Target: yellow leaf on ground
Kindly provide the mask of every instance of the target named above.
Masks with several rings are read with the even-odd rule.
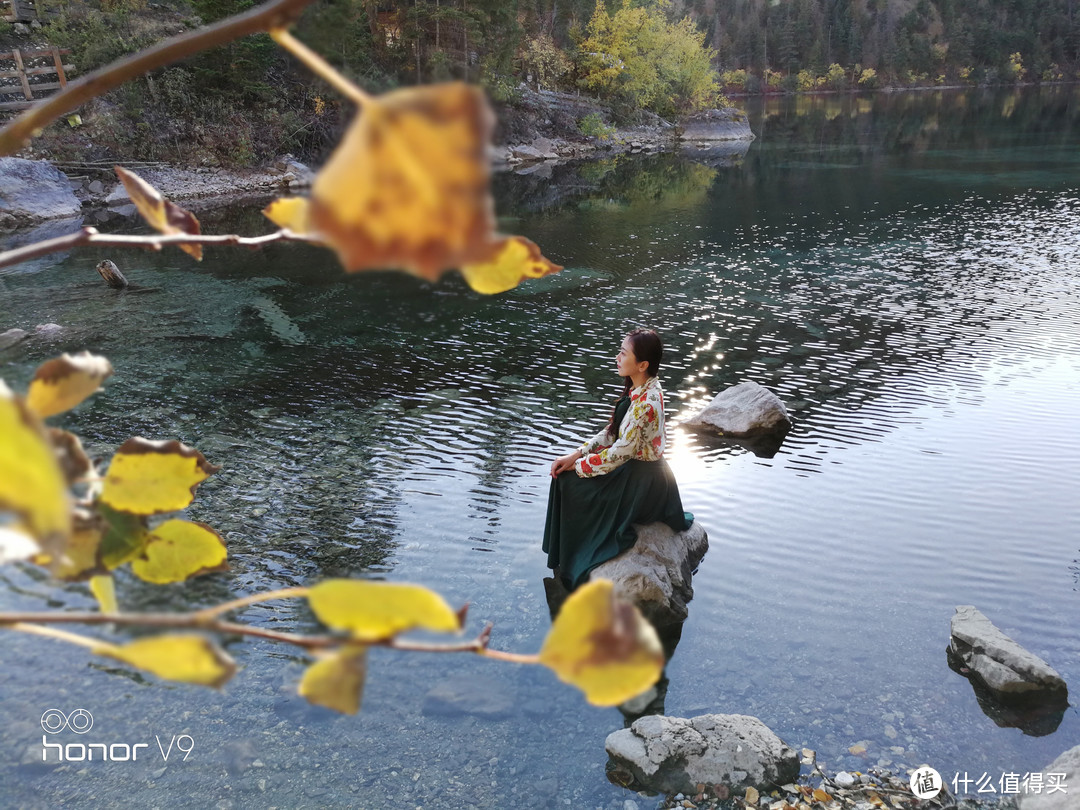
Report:
[[[35,413],[0,380],[0,513],[11,512],[22,525],[24,532],[31,535],[46,553],[61,552],[71,533],[70,503],[66,482],[41,423]]]
[[[103,645],[93,648],[93,652],[119,660],[168,680],[211,686],[218,689],[236,673],[236,663],[215,644],[202,636],[193,634],[176,634],[149,637],[130,642],[121,646]]]
[[[128,440],[118,449],[111,462],[104,481],[101,500],[115,509],[143,515],[174,511],[187,507],[193,500],[195,487],[220,468],[209,463],[200,452],[177,441],[152,441],[136,437]]]
[[[113,368],[107,359],[84,351],[74,355],[65,354],[44,363],[38,368],[29,386],[26,404],[43,419],[70,409],[98,390],[105,379],[113,373]]]
[[[366,674],[366,647],[350,647],[336,651],[321,658],[307,668],[299,687],[299,694],[306,698],[310,703],[323,706],[345,714],[355,714],[360,706]]]
[[[40,554],[41,548],[34,539],[22,532],[0,526],[0,564],[26,560]]]
[[[553,263],[542,255],[539,247],[525,237],[515,236],[502,239],[492,245],[493,256],[490,260],[478,263],[461,265],[460,271],[469,285],[478,292],[486,294],[496,294],[513,288],[526,278],[537,278],[560,271],[562,267]]]
[[[94,576],[90,579],[89,588],[97,600],[102,613],[118,613],[118,603],[115,592],[115,583],[113,577],[108,574]]]
[[[193,214],[163,197],[160,192],[138,175],[119,166],[113,166],[115,171],[136,208],[145,221],[158,232],[165,234],[201,234],[201,228],[198,220]],[[202,257],[202,247],[198,244],[179,244],[179,248],[199,261]]]
[[[300,197],[276,199],[261,212],[275,224],[296,234],[307,235],[311,234],[310,211],[308,199]]]
[[[334,579],[323,582],[309,589],[308,600],[312,610],[322,623],[333,629],[347,631],[353,638],[363,641],[376,641],[392,637],[402,632],[416,628],[442,632],[456,632],[461,629],[459,617],[439,595],[422,586],[359,580]]]
[[[444,271],[482,259],[493,234],[494,220],[489,188],[488,146],[494,118],[480,88],[457,82],[394,90],[366,103],[313,184],[310,209],[312,227],[334,248],[347,271],[400,268],[432,281]]]
[[[752,786],[746,788],[745,795],[745,802],[748,804],[757,804],[760,798],[759,791]]]
[[[827,792],[820,788],[816,788],[812,795],[814,800],[820,802],[828,802],[832,800],[832,796]]]
[[[612,582],[605,580],[597,580],[588,583],[571,594],[557,616],[540,652],[540,661],[554,671],[560,679],[581,689],[589,702],[595,705],[616,705],[638,695],[653,685],[661,676],[665,661],[661,645],[654,629],[631,604],[615,597]]]
[[[200,574],[229,569],[226,562],[227,552],[221,537],[210,527],[202,523],[178,519],[172,519],[161,524],[149,534],[148,540],[142,551],[142,557],[132,561],[132,572],[145,581],[157,584],[179,582]]]

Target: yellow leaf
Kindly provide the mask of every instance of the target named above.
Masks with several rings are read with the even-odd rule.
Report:
[[[192,213],[176,205],[162,196],[155,188],[136,174],[119,166],[113,166],[115,171],[136,208],[145,221],[158,232],[165,234],[201,234],[200,222]],[[179,248],[199,261],[202,257],[202,247],[198,244],[179,244]]]
[[[463,276],[472,288],[478,292],[486,294],[495,294],[514,288],[523,280],[529,278],[537,278],[560,271],[562,267],[554,264],[540,253],[540,248],[534,243],[521,235],[503,239],[492,245],[493,255],[490,260],[474,264],[464,264],[460,269]]]
[[[572,593],[563,605],[540,651],[540,661],[554,671],[560,679],[581,689],[589,702],[595,705],[616,705],[644,692],[660,678],[665,662],[662,648],[655,631],[633,605],[615,597],[612,582],[597,579],[588,583]]]
[[[215,644],[200,635],[190,634],[176,634],[149,637],[130,642],[121,646],[103,645],[94,648],[92,652],[119,660],[168,680],[211,686],[218,689],[236,673],[236,663]]]
[[[751,786],[746,788],[745,797],[745,802],[748,804],[756,804],[760,798],[759,791]]]
[[[367,102],[312,185],[310,218],[315,230],[336,250],[346,271],[401,268],[433,281],[445,270],[483,259],[494,228],[493,208],[489,192],[489,169],[486,151],[494,120],[481,89],[458,82],[399,89]]]
[[[179,582],[200,574],[229,569],[226,563],[227,552],[221,537],[210,527],[202,523],[177,519],[172,519],[161,524],[149,534],[148,541],[143,548],[142,557],[132,562],[132,572],[145,581],[159,584]]]
[[[193,500],[195,487],[220,468],[210,464],[200,452],[175,440],[156,442],[137,437],[129,439],[118,449],[111,462],[102,489],[101,500],[115,509],[143,515],[173,511],[187,507]]]
[[[345,714],[355,714],[360,706],[366,673],[366,647],[348,647],[325,656],[308,667],[299,686],[299,693],[311,703],[329,708]]]
[[[67,547],[52,566],[52,574],[59,579],[67,581],[83,580],[90,574],[104,573],[105,570],[100,559],[100,553],[102,530],[96,525],[81,526],[77,523]]]
[[[69,497],[65,480],[39,418],[0,380],[0,513],[7,511],[13,513],[22,525],[24,532],[32,536],[45,552],[61,551],[71,533],[71,521]]]
[[[407,630],[418,628],[441,632],[458,632],[461,628],[460,618],[439,595],[422,586],[359,580],[334,579],[323,582],[309,589],[308,600],[312,610],[322,623],[334,629],[348,631],[355,640],[376,641],[392,637]]]
[[[118,613],[118,604],[115,592],[115,584],[112,576],[108,574],[92,576],[89,585],[91,591],[97,600],[102,613]]]
[[[60,357],[47,361],[38,368],[30,384],[27,395],[27,405],[43,419],[70,409],[98,390],[105,379],[113,373],[112,366],[106,358],[85,352],[74,355],[64,354]]]
[[[264,209],[262,213],[273,222],[280,227],[301,235],[309,235],[311,231],[309,202],[306,198],[298,197],[282,198],[275,200]]]
[[[0,565],[9,562],[26,560],[39,554],[41,550],[36,541],[23,532],[0,526]]]
[[[813,791],[813,799],[818,802],[828,802],[832,800],[832,796],[827,792],[820,788],[818,788]]]

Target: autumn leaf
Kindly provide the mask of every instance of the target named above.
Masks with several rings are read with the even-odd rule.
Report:
[[[115,582],[112,576],[107,574],[93,576],[90,580],[89,587],[98,602],[101,613],[118,613],[118,603],[115,591]]]
[[[355,714],[360,706],[366,674],[366,647],[347,647],[324,656],[308,667],[299,686],[299,694],[313,704],[323,706],[345,714]]]
[[[562,267],[553,263],[541,254],[540,248],[533,242],[521,236],[506,237],[492,246],[493,254],[489,260],[472,264],[463,264],[460,269],[462,275],[475,291],[486,294],[495,294],[514,288],[524,279],[537,278],[560,271]]]
[[[92,575],[106,573],[101,558],[102,529],[96,523],[81,525],[77,521],[74,531],[66,547],[55,562],[46,555],[44,559],[35,559],[36,564],[51,565],[51,574],[60,580],[71,581],[84,579]]]
[[[93,466],[82,445],[79,437],[72,433],[58,428],[50,428],[48,432],[49,438],[57,459],[66,481],[70,485],[86,479],[93,470]]]
[[[136,208],[145,221],[158,232],[165,234],[186,234],[197,235],[201,233],[200,223],[193,214],[163,197],[159,191],[135,173],[118,166],[114,166],[115,171]],[[198,244],[181,244],[177,246],[200,262],[202,258],[202,246]]]
[[[747,805],[756,805],[760,797],[759,791],[752,786],[746,788],[744,799]]]
[[[352,638],[362,641],[376,641],[389,638],[407,630],[417,628],[440,632],[458,632],[461,628],[460,618],[439,595],[421,586],[360,580],[330,579],[310,588],[308,592],[309,605],[321,622],[331,628],[349,632]]]
[[[812,796],[815,801],[823,803],[826,803],[831,801],[833,797],[826,791],[820,788],[816,788],[813,792]]]
[[[71,532],[70,505],[66,482],[43,427],[36,414],[0,380],[0,471],[0,512],[6,511],[13,514],[25,533],[31,536],[46,553],[61,551]]]
[[[202,523],[178,519],[173,519],[163,523],[150,532],[140,558],[133,559],[131,572],[145,581],[157,584],[180,582],[196,575],[229,569],[226,563],[227,552],[221,537],[210,527]]]
[[[149,637],[130,642],[121,646],[102,644],[92,649],[94,653],[110,657],[154,674],[164,679],[210,686],[219,688],[236,673],[236,663],[215,644],[202,636],[193,634],[175,634]]]
[[[457,82],[395,90],[366,103],[314,182],[311,195],[310,216],[313,229],[328,239],[347,271],[401,268],[432,281],[447,269],[482,258],[494,226],[486,149],[495,122],[481,89]]]
[[[127,440],[117,451],[110,464],[101,494],[101,501],[118,510],[144,515],[173,511],[187,507],[193,501],[195,487],[220,468],[209,463],[200,452],[177,441],[153,441],[136,437]]]
[[[261,212],[278,226],[297,234],[306,235],[311,235],[310,208],[309,202],[306,198],[298,197],[276,199]]]
[[[113,570],[140,555],[148,539],[145,519],[139,515],[124,511],[113,509],[104,503],[100,502],[95,506],[102,532],[100,547],[101,560],[108,570]]]
[[[335,250],[344,268],[351,272],[373,269],[402,269],[432,282],[449,269],[460,269],[470,286],[483,293],[501,292],[517,285],[522,279],[539,277],[562,269],[542,256],[538,247],[524,237],[499,237],[495,234],[487,149],[494,120],[481,89],[456,82],[397,90],[366,101],[342,141],[315,180],[310,200],[287,198],[277,200],[263,211],[279,227],[319,240]]]
[[[563,605],[540,651],[540,661],[553,670],[560,679],[581,689],[589,702],[595,705],[616,705],[637,696],[653,685],[661,676],[665,661],[661,645],[654,629],[632,604],[616,598],[612,582],[603,579],[590,582],[573,592]]]
[[[38,368],[29,386],[26,404],[43,419],[68,410],[77,405],[100,388],[102,382],[114,372],[108,359],[85,352],[74,355],[65,354],[44,363]]]

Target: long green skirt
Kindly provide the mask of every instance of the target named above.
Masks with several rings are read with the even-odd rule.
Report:
[[[694,519],[692,514],[684,512],[676,481],[666,460],[655,461],[631,460],[600,476],[581,478],[572,470],[559,475],[551,484],[542,550],[548,554],[548,568],[560,570],[562,578],[572,587],[580,586],[592,569],[634,545],[637,537],[633,525],[662,521],[675,531],[687,530]]]

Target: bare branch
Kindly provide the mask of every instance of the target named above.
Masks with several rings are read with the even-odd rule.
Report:
[[[233,234],[216,235],[204,234],[136,235],[102,234],[94,227],[86,227],[71,234],[23,246],[0,254],[0,268],[11,266],[38,257],[87,245],[111,247],[135,247],[157,251],[168,245],[192,244],[238,246],[256,249],[275,242],[287,241],[324,245],[316,236],[298,234],[285,228],[265,235],[253,237],[243,237]]]
[[[306,6],[315,0],[272,0],[243,14],[225,19],[213,25],[168,39],[153,47],[123,58],[68,84],[59,92],[39,102],[0,131],[0,156],[15,153],[40,129],[88,101],[137,76],[200,52],[235,40],[247,35],[286,27],[294,22]]]

